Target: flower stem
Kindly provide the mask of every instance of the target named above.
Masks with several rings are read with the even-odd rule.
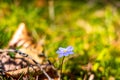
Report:
[[[62,70],[63,64],[65,57],[65,55],[62,59],[60,72],[61,77],[60,77],[62,80]]]

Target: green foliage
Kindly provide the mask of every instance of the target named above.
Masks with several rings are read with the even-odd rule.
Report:
[[[40,38],[45,37],[45,51],[50,60],[57,66],[58,66],[58,62],[55,60],[58,60],[56,52],[57,48],[61,46],[61,47],[65,47],[69,45],[73,46],[74,48],[74,56],[69,56],[66,60],[65,66],[63,67],[64,79],[67,80],[73,77],[74,77],[74,80],[81,80],[85,73],[85,70],[82,70],[81,66],[89,64],[87,63],[92,63],[92,70],[96,75],[96,79],[98,80],[104,77],[108,80],[110,76],[114,76],[114,78],[119,80],[120,78],[120,67],[120,44],[119,40],[120,24],[119,18],[120,20],[120,10],[112,4],[110,3],[105,3],[102,1],[89,0],[92,2],[90,2],[86,0],[81,1],[67,0],[56,0],[54,1],[55,17],[55,27],[54,29],[50,27],[50,24],[48,6],[41,7],[37,7],[35,1],[29,0],[31,1],[27,2],[28,0],[21,2],[18,0],[19,5],[16,5],[14,1],[8,0],[4,0],[6,1],[1,1],[0,6],[0,48],[1,48],[5,47],[13,34],[17,28],[18,24],[22,22],[26,23],[27,27],[31,33],[34,38],[39,42]],[[115,43],[117,43],[117,47],[116,45]]]

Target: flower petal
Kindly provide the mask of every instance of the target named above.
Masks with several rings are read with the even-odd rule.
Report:
[[[64,50],[65,48],[60,47],[59,50]]]
[[[59,57],[63,57],[64,55],[63,54],[59,54]]]
[[[71,51],[67,53],[72,54],[74,53]]]
[[[70,54],[67,52],[62,55],[67,56]]]
[[[62,52],[59,50],[57,50],[56,53],[60,54]]]
[[[73,49],[73,47],[72,46],[68,46],[67,49],[68,51],[72,51]]]

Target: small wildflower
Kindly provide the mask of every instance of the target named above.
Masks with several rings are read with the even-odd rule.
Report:
[[[59,55],[59,57],[68,56],[69,54],[73,54],[73,47],[71,46],[66,47],[68,48],[64,48],[60,47],[57,51],[56,53],[60,54]]]

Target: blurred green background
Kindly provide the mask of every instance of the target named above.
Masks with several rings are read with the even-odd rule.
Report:
[[[89,76],[89,73],[94,74],[95,78],[94,80],[120,80],[120,19],[120,1],[118,0],[0,0],[0,48],[2,48],[6,47],[9,41],[18,27],[18,25],[23,21],[34,39],[38,42],[41,38],[45,40],[44,46],[45,52],[48,57],[55,66],[58,67],[59,63],[58,59],[58,55],[56,54],[56,50],[60,47],[66,47],[70,45],[74,47],[74,54],[67,57],[66,56],[65,62],[63,68],[63,79],[66,80],[81,80],[85,79],[85,75]],[[91,66],[88,65],[90,64]]]

